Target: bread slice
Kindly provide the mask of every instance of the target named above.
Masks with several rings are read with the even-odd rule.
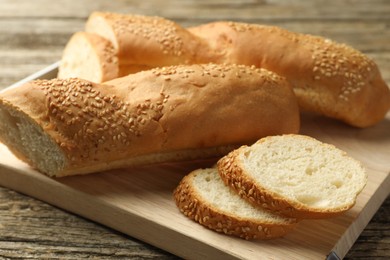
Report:
[[[212,230],[223,233],[240,237],[246,239],[268,239],[280,237],[285,235],[297,225],[296,219],[282,217],[260,208],[255,207],[241,198],[239,195],[224,184],[219,175],[216,168],[209,168],[207,169],[198,169],[185,176],[174,192],[174,198],[180,211],[189,218]]]
[[[349,209],[355,204],[356,198],[366,184],[367,176],[365,170],[359,162],[349,157],[342,151],[332,145],[323,143],[313,138],[306,136],[293,134],[291,135],[270,136],[261,139],[251,146],[244,146],[230,153],[218,161],[218,170],[224,182],[234,189],[244,198],[251,202],[271,210],[277,211],[286,216],[298,218],[324,218],[338,215]]]

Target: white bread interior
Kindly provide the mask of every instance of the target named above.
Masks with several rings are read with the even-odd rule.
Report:
[[[59,68],[58,78],[71,78],[76,77],[94,82],[103,82],[120,76],[117,54],[110,41],[98,35],[84,32],[77,32],[71,37],[64,50]]]
[[[367,174],[361,163],[350,157],[346,153],[332,145],[326,144],[307,136],[293,134],[289,135],[273,136],[263,138],[251,146],[244,146],[230,153],[218,162],[218,168],[223,180],[245,198],[258,205],[281,213],[286,216],[300,218],[324,218],[338,215],[349,209],[355,204],[357,196],[367,183]]]

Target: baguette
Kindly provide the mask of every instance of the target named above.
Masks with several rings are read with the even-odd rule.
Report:
[[[285,79],[269,71],[240,65],[224,65],[207,64],[203,65],[186,65],[158,68],[137,73],[100,84],[78,79],[37,80],[18,87],[6,90],[0,94],[0,141],[7,145],[16,155],[41,171],[51,176],[62,176],[87,173],[142,164],[221,156],[241,144],[248,143],[268,135],[288,133],[297,133],[299,129],[299,112],[296,99],[290,86]]]
[[[215,53],[214,62],[233,63],[258,66],[270,70],[287,78],[294,88],[301,110],[318,113],[328,117],[338,119],[356,127],[366,127],[374,125],[383,119],[390,108],[390,90],[384,81],[376,64],[367,56],[349,46],[322,37],[291,32],[277,27],[251,24],[227,22],[215,22],[187,29],[192,33],[208,41]]]
[[[180,211],[186,216],[191,219],[212,230],[246,239],[268,239],[282,237],[292,230],[297,225],[297,219],[285,218],[263,209],[255,207],[241,198],[237,194],[224,184],[215,168],[196,170],[184,177],[174,192],[174,199]]]
[[[267,69],[287,78],[293,87],[299,103],[301,110],[313,112],[332,118],[337,119],[357,127],[366,127],[374,125],[383,119],[390,106],[390,90],[382,78],[379,70],[374,61],[352,47],[329,40],[321,37],[291,32],[278,27],[222,21],[202,25],[186,29],[171,21],[163,18],[98,12],[93,12],[86,23],[86,32],[97,34],[111,42],[116,50],[119,64],[118,77],[127,73],[156,67],[179,64],[214,63],[228,63],[250,65]],[[90,60],[84,59],[83,66],[89,66]],[[65,53],[63,59],[67,59],[69,53]],[[66,77],[66,73],[62,73],[61,77]],[[95,77],[88,78],[93,81]]]
[[[336,216],[348,210],[355,204],[357,195],[361,192],[367,181],[367,175],[365,170],[359,162],[349,157],[342,151],[332,145],[326,144],[307,136],[292,134],[291,135],[271,136],[263,138],[251,146],[245,146],[233,151],[218,161],[218,171],[223,181],[249,202],[284,215],[288,217],[299,218],[326,218]]]

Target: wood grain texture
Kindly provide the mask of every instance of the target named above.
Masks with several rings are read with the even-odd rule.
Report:
[[[161,250],[141,242],[117,232],[49,205],[27,196],[22,195],[14,191],[0,187],[0,217],[1,221],[0,228],[0,257],[11,258],[15,257],[26,258],[46,259],[51,258],[67,258],[80,259],[89,257],[96,258],[144,258],[175,259],[175,257],[166,253]]]
[[[91,11],[102,10],[164,16],[186,26],[222,19],[278,25],[291,30],[322,35],[338,41],[347,43],[364,52],[376,61],[386,81],[390,84],[390,2],[386,0],[375,0],[371,1],[359,0],[344,1],[330,0],[305,1],[269,0],[214,1],[204,0],[164,0],[139,1],[123,0],[85,0],[81,1],[59,0],[0,0],[0,90],[58,60],[65,44],[72,33],[82,28],[85,20]],[[19,257],[40,259],[49,258],[78,259],[84,257],[128,259],[128,258],[145,259],[170,259],[175,257],[132,238],[61,210],[4,188],[0,188],[0,257],[9,258]],[[388,198],[368,225],[347,255],[345,259],[389,258],[390,254],[390,199]]]
[[[2,146],[0,150],[3,156],[0,160],[0,184],[42,200],[103,224],[152,244],[187,259],[255,259],[256,257],[282,259],[287,253],[290,259],[323,259],[332,251],[343,257],[359,234],[379,207],[390,191],[390,177],[388,173],[390,166],[390,138],[387,134],[390,130],[390,113],[387,119],[374,127],[363,131],[355,129],[335,121],[313,116],[304,116],[302,133],[307,134],[327,143],[334,144],[362,162],[368,173],[368,183],[358,198],[355,206],[340,217],[320,220],[303,220],[297,228],[282,239],[266,241],[248,241],[219,234],[206,229],[183,216],[176,207],[172,198],[172,191],[184,175],[194,169],[211,166],[214,162],[208,161],[144,166],[113,170],[96,174],[53,179],[35,171],[17,159]],[[375,139],[367,138],[375,135]]]

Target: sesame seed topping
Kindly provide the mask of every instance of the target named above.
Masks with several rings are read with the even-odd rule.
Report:
[[[321,37],[309,35],[301,35],[302,42],[311,48],[312,55],[314,79],[317,80],[325,80],[325,78],[337,78],[337,80],[341,85],[339,97],[342,100],[347,101],[349,96],[361,90],[361,86],[365,85],[369,77],[368,73],[375,67],[374,63],[368,57],[356,50],[344,44],[340,44]],[[348,59],[345,57],[352,57]]]
[[[113,29],[116,34],[133,34],[148,41],[153,41],[158,44],[163,53],[167,55],[181,56],[184,43],[181,36],[180,36],[178,28],[180,28],[177,24],[172,21],[159,17],[136,15],[122,15],[118,14],[114,15],[110,13],[104,13],[103,15],[113,21]]]
[[[110,151],[114,147],[119,150],[123,149],[131,143],[133,139],[141,135],[143,126],[147,124],[151,119],[156,120],[161,117],[164,109],[163,100],[167,101],[170,96],[163,93],[158,101],[160,105],[156,105],[156,101],[147,100],[137,106],[140,110],[139,116],[136,109],[131,109],[131,105],[120,101],[114,95],[108,96],[101,93],[94,83],[78,79],[53,79],[51,80],[37,80],[32,83],[46,93],[48,113],[51,122],[58,127],[60,133],[70,142],[81,151],[92,151],[87,153],[83,152],[75,158],[92,158],[92,160],[98,151]],[[110,144],[107,140],[112,140],[115,142]],[[68,147],[63,144],[62,147]]]

